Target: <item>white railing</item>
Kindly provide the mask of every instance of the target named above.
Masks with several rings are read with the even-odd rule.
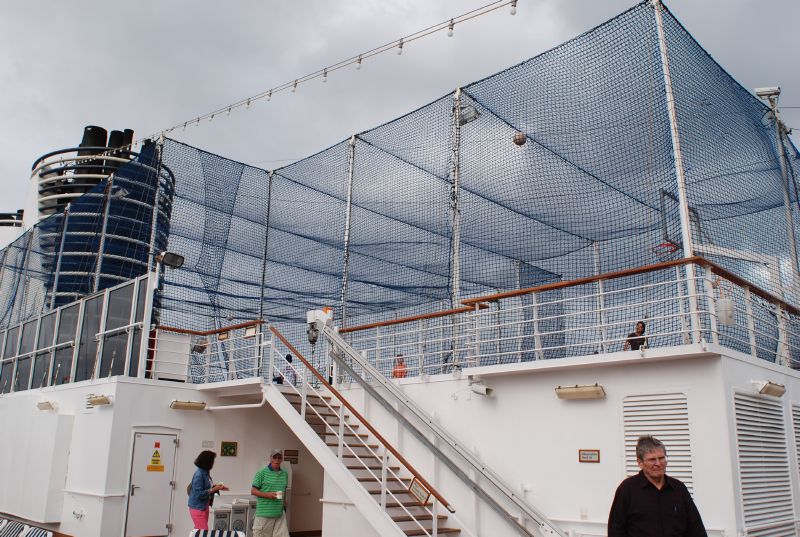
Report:
[[[379,490],[365,489],[380,496],[377,504],[405,530],[418,530],[423,535],[434,537],[438,535],[440,512],[448,511],[448,516],[459,522],[460,530],[469,537],[476,537],[454,515],[455,511],[452,507],[388,441],[354,408],[324,378],[275,328],[269,328],[277,337],[265,341],[264,346],[268,349],[264,360],[267,382],[271,383],[278,378],[289,379],[287,368],[294,373],[297,383],[283,382],[280,389],[287,398],[297,398],[298,413],[311,425],[321,428],[317,433],[325,439],[332,438],[337,457],[352,473],[361,472],[359,481],[379,484]],[[413,479],[419,481],[430,494],[430,502],[410,502],[409,482]],[[278,345],[299,359],[300,367],[283,359],[284,353],[278,350]],[[430,527],[423,522],[427,520],[431,521]],[[365,429],[369,434],[360,432]]]
[[[684,260],[568,282],[467,300],[463,302],[467,307],[426,315],[343,329],[349,344],[367,355],[370,362],[386,376],[415,376],[447,372],[456,367],[483,366],[622,351],[638,320],[646,323],[644,348],[667,347],[703,341],[722,345],[760,358],[796,368],[800,367],[800,311],[703,259]],[[696,264],[694,286],[689,286],[682,265]],[[394,374],[399,356],[405,364],[405,375]],[[698,289],[697,295],[690,295],[687,289]]]

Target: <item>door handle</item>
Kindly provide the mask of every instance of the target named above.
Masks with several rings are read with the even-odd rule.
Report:
[[[140,488],[141,488],[141,486],[137,486],[133,484],[131,484],[130,492],[130,496],[134,496],[135,492],[135,489]]]

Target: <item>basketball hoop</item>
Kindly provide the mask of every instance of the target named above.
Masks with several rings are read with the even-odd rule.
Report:
[[[678,249],[678,245],[674,243],[669,241],[665,241],[653,247],[652,250],[653,253],[660,257],[665,257],[671,254],[676,252]]]

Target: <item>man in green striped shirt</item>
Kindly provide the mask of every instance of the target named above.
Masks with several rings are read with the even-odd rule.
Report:
[[[281,450],[273,449],[271,453],[269,464],[257,472],[252,481],[251,494],[257,497],[257,504],[253,528],[253,537],[289,537],[289,534],[284,511],[286,489],[288,485],[288,473],[280,468],[283,458]]]

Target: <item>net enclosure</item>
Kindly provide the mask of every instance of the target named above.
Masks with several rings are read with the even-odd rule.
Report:
[[[740,85],[702,47],[663,5],[648,0],[551,50],[447,94],[395,120],[359,134],[290,165],[269,171],[238,163],[167,138],[151,159],[160,170],[162,205],[170,207],[155,218],[142,211],[148,223],[140,232],[151,238],[150,256],[163,246],[186,257],[182,269],[165,272],[156,313],[157,323],[199,330],[218,328],[230,322],[261,318],[300,328],[307,310],[330,305],[343,324],[350,325],[456,306],[465,298],[641,266],[698,254],[797,306],[798,154],[769,106]],[[56,261],[38,262],[39,234],[59,227],[47,220],[1,253],[0,306],[6,326],[49,307]],[[643,285],[657,274],[642,274]],[[92,225],[103,226],[101,212]]]

